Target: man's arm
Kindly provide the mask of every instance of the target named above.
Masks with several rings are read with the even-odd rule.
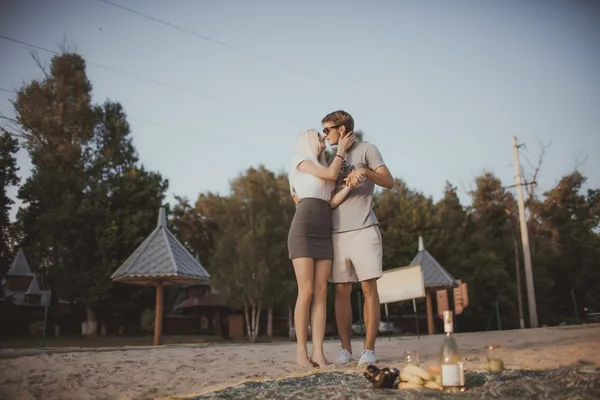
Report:
[[[394,187],[394,179],[385,164],[382,156],[378,148],[371,144],[366,150],[365,156],[367,163],[367,167],[364,171],[365,177],[380,187],[391,189]]]
[[[387,167],[383,164],[374,171],[365,168],[365,174],[366,178],[370,180],[380,187],[391,189],[394,187],[394,179]]]
[[[367,168],[360,168],[354,171],[353,174],[361,179],[369,179],[378,186],[390,189],[394,188],[394,180],[390,172],[386,166],[380,152],[375,145],[369,144],[365,154]]]

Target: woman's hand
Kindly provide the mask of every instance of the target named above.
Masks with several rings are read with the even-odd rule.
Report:
[[[355,142],[355,138],[353,132],[349,132],[347,135],[339,139],[338,146],[337,154],[341,156],[345,156],[350,148],[354,143]]]
[[[362,175],[351,172],[344,180],[344,181],[347,187],[353,188],[363,182],[366,178]]]

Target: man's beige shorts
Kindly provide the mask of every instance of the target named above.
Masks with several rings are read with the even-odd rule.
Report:
[[[332,272],[329,281],[333,283],[360,282],[372,279],[379,279],[382,275],[382,259],[383,253],[382,238],[378,224],[357,230],[332,234],[333,252]]]

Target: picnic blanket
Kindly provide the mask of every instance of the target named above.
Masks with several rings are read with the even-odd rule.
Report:
[[[320,372],[274,380],[258,381],[249,381],[238,385],[199,395],[172,397],[194,400],[217,399],[271,399],[320,400],[399,399],[406,400],[429,399],[511,399],[517,400],[546,398],[553,399],[575,398],[580,399],[600,399],[600,368],[594,367],[568,368],[548,371],[507,370],[500,377],[495,378],[482,371],[469,371],[465,373],[466,389],[463,393],[448,394],[429,389],[409,390],[387,389],[373,389],[362,373],[335,371]]]

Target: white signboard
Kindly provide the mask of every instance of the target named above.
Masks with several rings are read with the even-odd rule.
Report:
[[[377,280],[377,284],[380,302],[382,304],[390,303],[425,297],[425,289],[421,265],[398,268],[382,272],[383,276]]]

